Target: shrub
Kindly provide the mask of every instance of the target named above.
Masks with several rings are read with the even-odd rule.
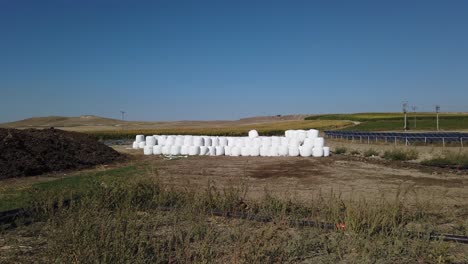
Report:
[[[367,150],[363,153],[365,157],[379,156],[379,152],[373,149],[369,149]]]
[[[458,166],[464,168],[468,168],[468,153],[464,152],[455,153],[451,152],[447,152],[440,156],[421,162],[421,164],[429,166],[443,167],[450,166]]]
[[[350,154],[355,155],[360,155],[360,152],[357,150],[352,150],[350,153]]]
[[[402,161],[414,160],[418,158],[418,152],[414,150],[410,150],[394,149],[395,150],[385,151],[383,157],[383,158],[387,160]]]
[[[347,151],[348,150],[344,147],[337,147],[335,150],[335,154],[345,154]]]

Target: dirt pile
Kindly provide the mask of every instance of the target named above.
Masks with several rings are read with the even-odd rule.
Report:
[[[123,158],[121,154],[111,148],[84,134],[59,130],[51,128],[42,130],[32,129],[21,130],[0,128],[0,179],[25,176],[38,175],[43,173],[90,167],[95,165],[109,163],[118,159]]]

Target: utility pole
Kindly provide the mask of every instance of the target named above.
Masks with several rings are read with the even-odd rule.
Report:
[[[437,104],[435,108],[436,112],[436,119],[437,127],[437,131],[439,131],[439,118],[440,106],[438,105]]]
[[[126,120],[124,118],[124,116],[126,112],[124,111],[120,111],[120,112],[122,116],[122,120]]]
[[[402,108],[404,115],[404,129],[406,132],[407,128],[407,107],[408,103],[407,102],[403,102],[402,104]]]
[[[416,113],[417,107],[413,105],[412,108],[412,109],[414,113],[414,128],[416,128]]]

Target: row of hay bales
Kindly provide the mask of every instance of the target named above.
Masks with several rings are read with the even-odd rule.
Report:
[[[270,136],[272,137],[259,136],[257,130],[251,130],[248,137],[225,137],[166,135],[155,135],[151,136],[137,135],[132,147],[135,149],[143,149],[145,155],[197,155],[220,156],[286,156],[321,157],[330,155],[330,148],[325,146],[324,138],[319,137],[319,131],[314,129],[309,130],[287,130],[284,136]]]

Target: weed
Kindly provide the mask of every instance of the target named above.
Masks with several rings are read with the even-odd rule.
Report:
[[[335,154],[345,154],[347,151],[348,150],[344,147],[337,147],[335,150]]]
[[[418,152],[415,150],[410,150],[396,149],[392,149],[394,150],[385,151],[383,155],[383,158],[388,160],[399,161],[405,161],[414,160],[418,158]]]

